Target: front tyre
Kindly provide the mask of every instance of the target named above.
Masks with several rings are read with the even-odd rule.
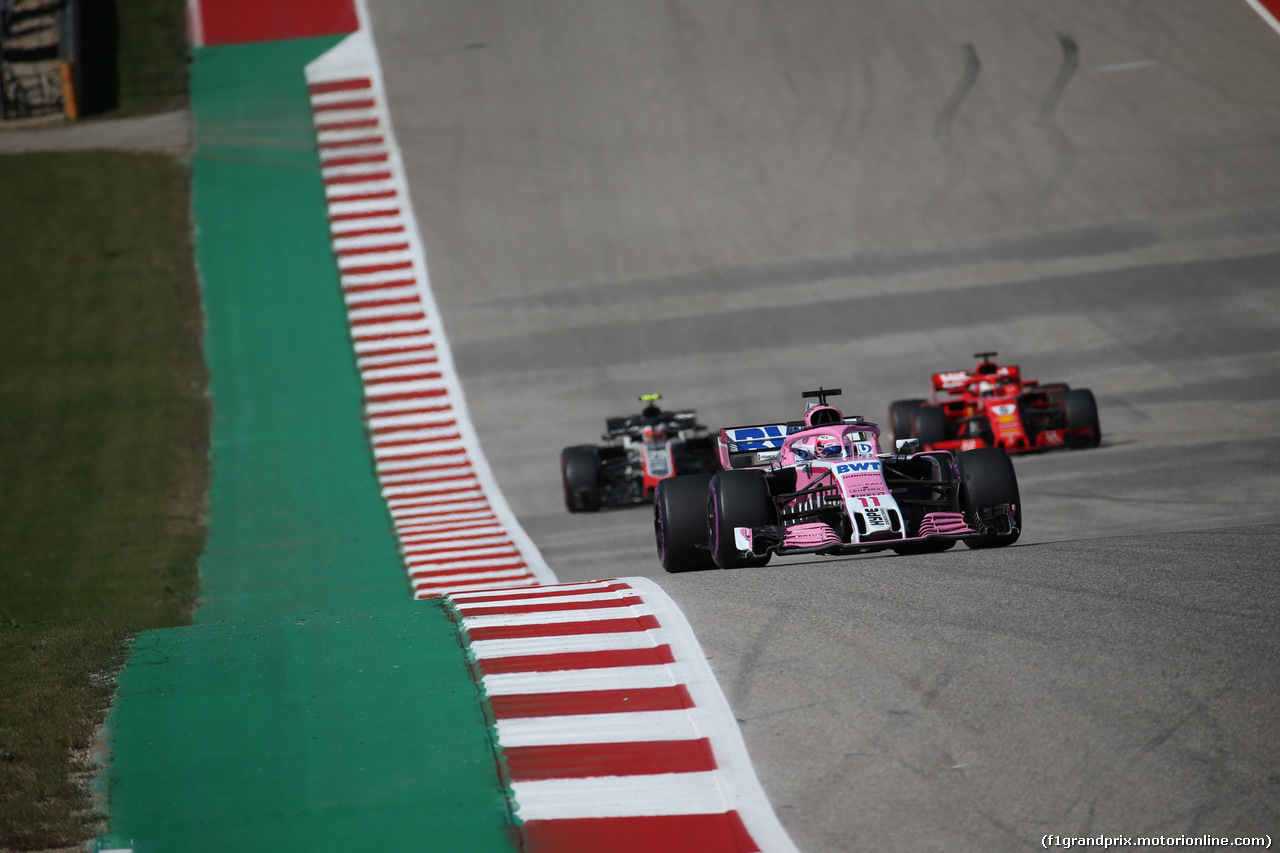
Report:
[[[929,539],[922,541],[912,542],[891,546],[891,550],[900,556],[937,553],[948,550],[955,545],[956,539]]]
[[[947,439],[947,422],[944,410],[938,406],[922,406],[913,411],[912,421],[915,437],[919,438],[922,448],[927,449]]]
[[[668,478],[659,482],[654,493],[654,517],[655,539],[660,563],[667,572],[674,573],[714,568],[715,564],[709,551],[698,545],[706,542],[705,510],[711,477],[707,475],[688,475]]]
[[[563,449],[561,455],[562,487],[566,508],[571,513],[587,511],[597,511],[600,507],[600,498],[602,479],[600,453],[595,446],[576,446]]]
[[[961,508],[972,523],[990,516],[990,510],[1007,504],[1012,507],[1011,523],[1012,529],[1008,532],[992,532],[966,539],[965,544],[972,549],[1002,547],[1013,544],[1019,538],[1022,524],[1020,495],[1012,461],[1006,452],[999,448],[983,448],[961,453],[956,458],[962,486]]]
[[[913,426],[913,415],[918,408],[927,401],[920,399],[905,399],[892,402],[889,408],[889,417],[895,440],[903,440],[916,437]]]
[[[1089,430],[1088,435],[1068,434],[1066,440],[1068,447],[1075,448],[1097,447],[1102,442],[1096,402],[1093,393],[1088,389],[1074,389],[1066,392],[1062,398],[1064,425],[1069,429]]]
[[[774,523],[774,506],[764,472],[754,469],[723,470],[711,477],[707,507],[707,522],[713,561],[722,569],[762,566],[768,563],[771,555],[752,556],[737,549],[734,533],[735,527],[759,527]]]

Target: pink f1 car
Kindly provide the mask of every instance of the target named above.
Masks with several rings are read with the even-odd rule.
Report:
[[[918,438],[923,448],[963,451],[984,447],[999,447],[1012,454],[1063,447],[1075,448],[1096,447],[1102,442],[1096,402],[1090,389],[1072,389],[1064,383],[1042,383],[1022,378],[1018,366],[995,364],[995,351],[974,354],[980,360],[974,369],[936,373],[931,377],[932,399],[902,399],[892,402],[888,412],[896,439]]]
[[[802,421],[720,429],[717,445],[721,470],[712,475],[679,476],[660,482],[655,493],[655,536],[660,562],[668,572],[765,565],[773,554],[847,555],[890,549],[900,554],[938,552],[962,541],[972,548],[1002,547],[1017,541],[1021,528],[1021,508],[1016,475],[1008,455],[999,448],[983,448],[954,455],[948,451],[918,452],[918,440],[899,441],[895,452],[881,452],[879,427],[859,417],[846,417],[826,400],[840,389],[804,391],[804,398],[816,398]]]

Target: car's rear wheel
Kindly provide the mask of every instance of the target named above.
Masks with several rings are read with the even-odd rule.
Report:
[[[654,493],[654,517],[655,539],[660,562],[666,572],[673,573],[715,568],[710,550],[697,546],[705,543],[707,532],[705,511],[711,477],[707,475],[688,475],[668,478],[659,482]]]
[[[889,417],[895,440],[902,440],[915,437],[912,417],[914,412],[927,401],[921,399],[905,399],[892,402],[889,408]]]
[[[920,406],[914,411],[913,418],[914,435],[920,440],[922,447],[926,449],[947,439],[947,423],[944,410],[937,406]]]
[[[1064,418],[1064,425],[1069,429],[1080,429],[1091,430],[1090,435],[1068,434],[1066,444],[1073,448],[1097,447],[1101,441],[1101,436],[1096,401],[1090,389],[1076,389],[1065,392],[1062,399]]]
[[[707,521],[712,557],[716,565],[723,569],[759,566],[767,564],[771,555],[751,556],[736,547],[734,528],[764,526],[774,523],[774,506],[764,472],[752,469],[721,471],[711,477],[707,505]]]
[[[561,455],[562,486],[565,504],[569,512],[597,511],[600,507],[600,495],[602,480],[600,455],[598,449],[592,446],[577,446],[563,449]]]
[[[1008,546],[1018,540],[1022,526],[1020,498],[1016,475],[1011,459],[1004,450],[997,448],[982,448],[961,453],[957,457],[962,489],[961,506],[972,524],[986,517],[992,508],[1008,505],[1012,506],[1011,529],[1007,532],[993,532],[964,540],[967,546],[976,549]]]
[[[1041,383],[1036,386],[1036,389],[1046,394],[1052,402],[1060,401],[1063,395],[1070,390],[1068,383]]]

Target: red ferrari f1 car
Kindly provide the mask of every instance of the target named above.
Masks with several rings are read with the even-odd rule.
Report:
[[[698,422],[694,410],[664,411],[657,404],[661,394],[645,394],[638,399],[647,405],[639,414],[606,418],[605,445],[581,445],[564,448],[560,456],[564,500],[569,513],[598,511],[601,507],[642,503],[651,500],[657,484],[663,479],[680,474],[701,474],[715,471],[715,454],[713,438],[701,434],[707,428]]]
[[[1071,389],[1066,383],[1042,383],[1022,378],[1018,366],[995,364],[996,351],[974,354],[980,361],[973,369],[935,373],[931,378],[932,398],[895,400],[889,407],[889,417],[896,439],[917,438],[925,449],[961,451],[997,446],[1012,454],[1063,447],[1074,448],[1097,447],[1102,440],[1095,397],[1089,389]]]
[[[899,440],[895,451],[881,451],[879,427],[859,417],[846,417],[826,400],[840,389],[820,389],[802,394],[820,402],[810,406],[803,421],[735,427],[719,430],[717,450],[721,470],[716,473],[668,478],[659,483],[654,497],[654,530],[659,559],[666,572],[765,565],[773,555],[849,555],[890,549],[902,555],[945,551],[960,540],[972,548],[1002,547],[1016,542],[1021,532],[1021,505],[1016,476],[1008,454],[995,447],[954,454],[948,451],[920,452],[917,439]]]

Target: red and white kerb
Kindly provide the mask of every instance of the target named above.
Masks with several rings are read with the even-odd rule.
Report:
[[[447,595],[447,600],[457,609],[492,713],[523,836],[523,851],[608,850],[618,853],[736,853],[795,850],[777,822],[752,771],[738,728],[683,614],[656,584],[642,577],[617,580]]]
[[[390,125],[372,73],[332,77],[314,63],[308,70],[308,82],[319,146],[334,252],[338,264],[357,361],[364,385],[368,426],[383,494],[393,518],[415,595],[422,598],[453,590],[522,585],[556,580],[503,503],[466,416],[462,395],[438,319]]]

